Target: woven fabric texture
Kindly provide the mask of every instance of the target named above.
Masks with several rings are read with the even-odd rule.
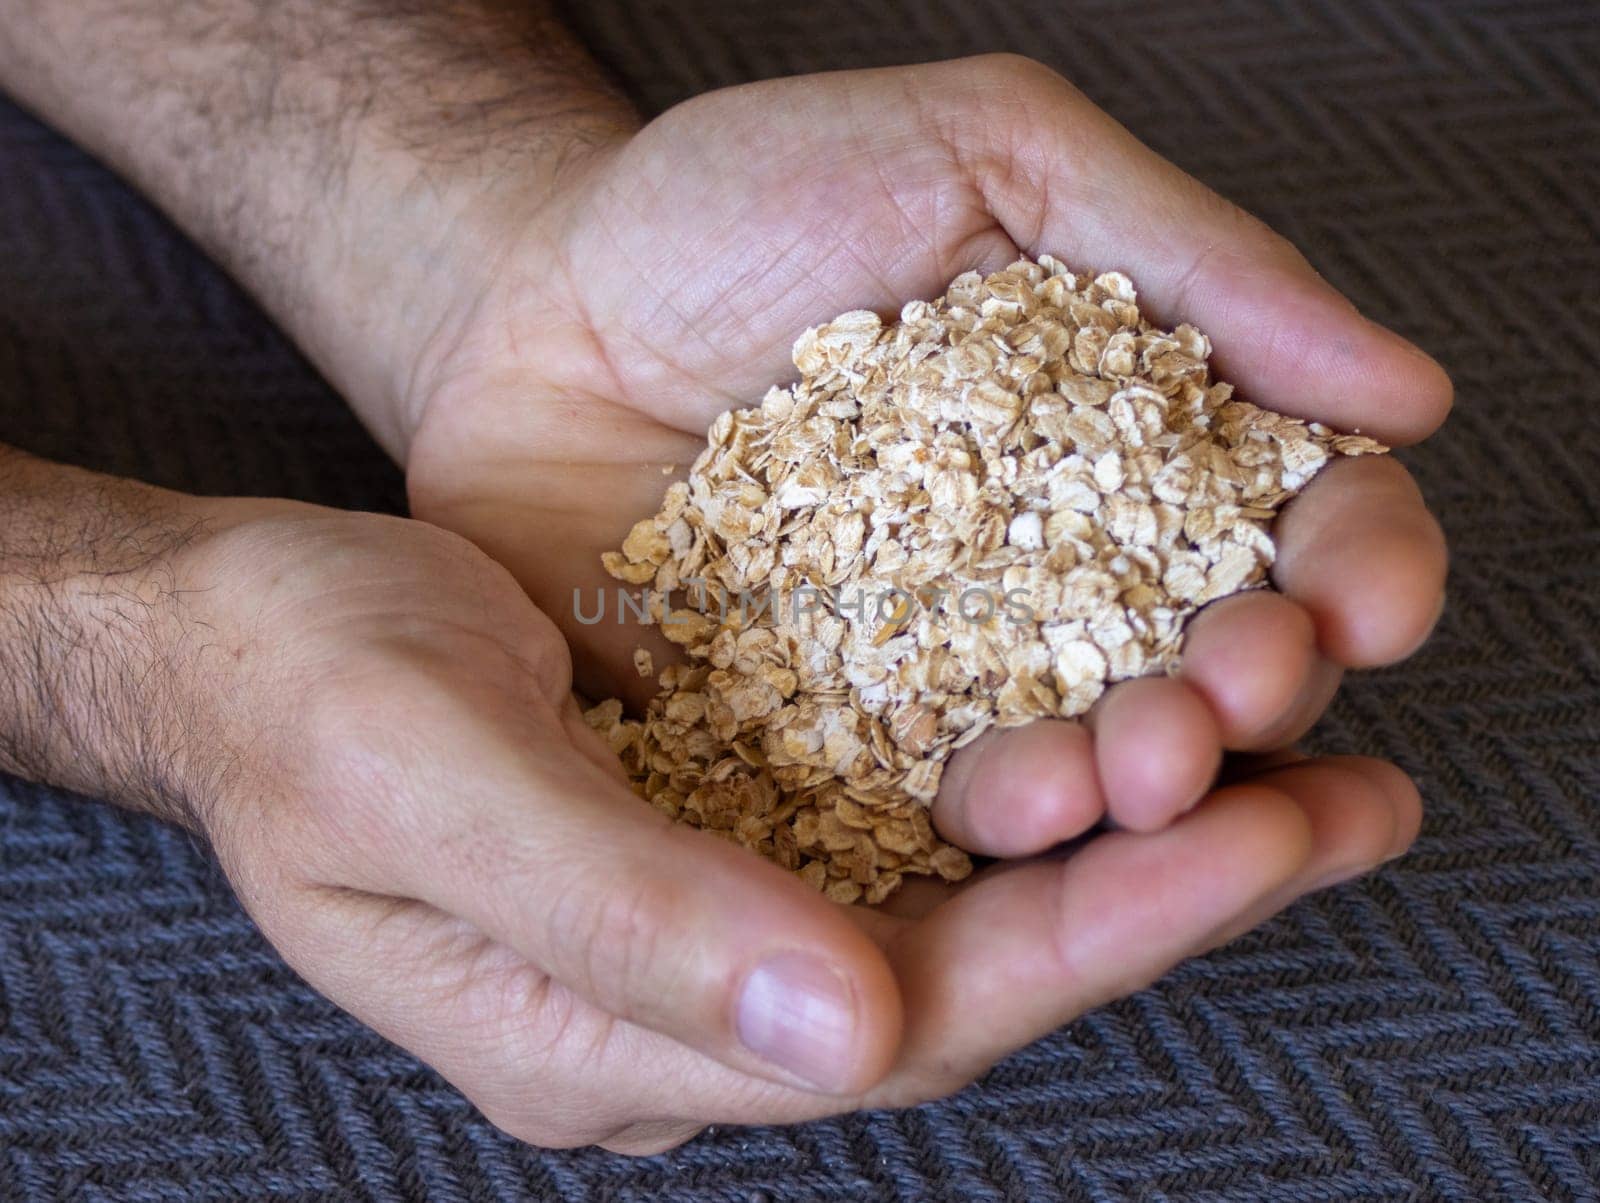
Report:
[[[1290,235],[1338,287],[1441,358],[1458,382],[1458,409],[1442,435],[1407,456],[1454,543],[1450,603],[1438,634],[1410,664],[1353,679],[1316,737],[1321,746],[1393,757],[1422,783],[1429,814],[1415,853],[1369,878],[1302,903],[1261,930],[1026,1048],[952,1100],[787,1129],[715,1129],[674,1153],[634,1162],[591,1150],[539,1152],[498,1134],[434,1074],[331,1007],[295,978],[245,918],[209,858],[176,831],[48,790],[0,780],[0,1199],[1119,1200],[1600,1199],[1600,403],[1600,13],[1592,3],[1233,0],[1229,3],[894,0],[765,5],[734,0],[572,0],[570,19],[648,110],[748,78],[1012,49],[1049,61],[1159,150]],[[396,508],[399,478],[327,388],[229,281],[108,172],[23,113],[0,102],[0,439],[37,452],[196,491],[284,494],[349,507]]]

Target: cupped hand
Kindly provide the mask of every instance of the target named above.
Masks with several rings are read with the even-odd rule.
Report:
[[[672,1145],[708,1122],[788,1122],[861,1106],[908,1103],[953,1090],[1029,1037],[1149,981],[1176,961],[1230,937],[1299,893],[1401,851],[1416,830],[1417,800],[1404,778],[1374,761],[1307,761],[1225,789],[1162,834],[1107,834],[1070,859],[1011,867],[916,918],[837,907],[792,876],[732,845],[670,823],[626,789],[611,755],[578,716],[565,641],[507,572],[463,539],[419,522],[274,501],[203,502],[213,534],[184,549],[172,577],[195,643],[183,656],[235,754],[194,793],[198,816],[245,905],[294,968],[341,1006],[437,1067],[498,1125],[541,1145],[601,1143],[635,1153]]]
[[[1213,337],[1217,372],[1259,404],[1400,444],[1423,437],[1446,415],[1450,382],[1426,354],[1364,318],[1282,239],[1151,152],[1054,74],[1024,58],[997,56],[922,67],[834,74],[756,84],[702,96],[573,159],[556,190],[501,198],[484,243],[496,249],[459,273],[464,292],[411,373],[409,482],[414,514],[466,535],[507,566],[570,639],[583,692],[642,701],[652,687],[632,670],[631,651],[652,633],[618,622],[578,623],[574,590],[592,615],[596,592],[614,587],[599,562],[697,454],[713,416],[793,376],[789,347],[800,330],[852,307],[892,312],[907,298],[935,296],[954,275],[1049,251],[1074,266],[1128,271],[1158,323],[1193,322]],[[1132,681],[1110,691],[1085,726],[1058,721],[985,738],[954,763],[934,815],[945,834],[973,851],[1012,856],[1040,851],[1108,819],[1125,829],[1156,830],[1196,803],[1213,782],[1222,754],[1280,748],[1307,730],[1333,696],[1343,670],[1402,659],[1428,634],[1442,601],[1445,554],[1441,534],[1409,476],[1392,458],[1363,458],[1331,465],[1277,523],[1276,592],[1257,592],[1216,603],[1192,624],[1180,678]]]
[[[954,275],[1049,251],[1073,265],[1127,270],[1155,321],[1193,321],[1214,339],[1217,371],[1257,403],[1401,444],[1428,434],[1449,408],[1449,382],[1425,354],[1360,316],[1286,243],[1151,153],[1053,74],[1024,59],[1001,57],[759,84],[704,96],[568,163],[556,192],[522,198],[509,186],[487,204],[490,253],[459,273],[461,297],[415,364],[407,479],[416,516],[463,534],[504,564],[569,642],[583,694],[644,698],[630,655],[650,634],[633,625],[578,623],[573,594],[614,587],[598,562],[697,454],[712,417],[792,375],[788,350],[798,330],[852,307],[894,311],[905,298],[936,295]],[[1300,762],[1216,788],[1223,753],[1280,748],[1318,717],[1346,667],[1390,663],[1424,639],[1442,602],[1443,539],[1405,470],[1386,457],[1335,463],[1279,519],[1275,591],[1219,602],[1194,621],[1179,677],[1128,682],[1111,690],[1086,723],[1049,722],[986,737],[953,762],[934,812],[942,833],[971,850],[1012,858],[1038,854],[1105,823],[1116,828],[1073,853],[990,870],[952,898],[910,891],[896,915],[852,913],[875,949],[820,927],[809,952],[849,1001],[850,1021],[836,1019],[821,985],[771,993],[795,1025],[765,1030],[769,1053],[800,1076],[765,1073],[742,1057],[735,993],[759,950],[795,936],[754,900],[774,891],[820,926],[816,900],[795,896],[779,871],[744,855],[738,892],[699,868],[711,838],[664,830],[642,805],[625,815],[704,904],[684,905],[675,892],[634,895],[635,870],[607,874],[627,917],[604,934],[624,968],[678,956],[674,941],[693,931],[697,956],[716,962],[718,1041],[685,1030],[681,1011],[630,1012],[626,990],[603,997],[596,1028],[569,1016],[541,1080],[596,1087],[606,1106],[574,1117],[541,1089],[511,1090],[516,1108],[489,1110],[513,1131],[545,1143],[600,1139],[633,1151],[665,1146],[710,1121],[790,1120],[864,1104],[913,1101],[956,1088],[1009,1050],[1262,919],[1303,892],[1356,872],[1407,847],[1419,821],[1416,791],[1392,765],[1349,757]],[[519,922],[549,928],[551,915],[532,909],[487,934],[514,950]],[[499,869],[534,904],[539,870],[512,859]]]

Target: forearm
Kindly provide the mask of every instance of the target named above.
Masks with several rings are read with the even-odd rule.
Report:
[[[226,523],[229,506],[46,462],[0,447],[0,770],[102,796],[191,825],[229,763],[221,699],[226,638],[188,602],[196,583],[189,570],[194,550]]]
[[[408,430],[400,408],[418,350],[448,318],[447,294],[461,286],[460,273],[487,269],[496,254],[497,181],[517,179],[521,198],[583,156],[581,152],[634,119],[541,4],[499,0],[287,0],[269,5],[253,0],[75,0],[70,5],[10,2],[0,9],[0,85],[130,177],[261,299],[392,453],[403,457]]]

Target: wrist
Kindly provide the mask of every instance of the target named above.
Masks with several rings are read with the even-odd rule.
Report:
[[[205,810],[240,762],[226,750],[238,746],[237,728],[228,718],[228,701],[238,696],[228,658],[238,641],[203,601],[209,582],[193,570],[207,546],[239,516],[227,503],[195,498],[0,451],[0,503],[7,519],[0,533],[0,769],[153,813],[192,828],[202,828]]]
[[[478,321],[505,257],[553,245],[582,181],[636,130],[632,110],[588,79],[574,74],[545,82],[558,96],[530,98],[526,109],[500,116],[506,128],[465,135],[454,127],[475,100],[457,91],[408,121],[378,106],[370,117],[342,131],[345,159],[337,178],[295,174],[281,184],[258,181],[251,205],[281,209],[298,232],[296,246],[283,248],[274,263],[240,262],[241,239],[229,236],[210,247],[250,285],[290,336],[349,403],[383,448],[404,466],[426,399],[434,364]],[[268,198],[281,185],[288,194],[279,202]]]
[[[371,346],[384,366],[369,395],[352,399],[358,410],[378,415],[390,434],[380,440],[403,467],[409,464],[411,445],[435,401],[462,363],[516,338],[522,313],[556,325],[554,309],[565,295],[562,241],[582,214],[584,198],[593,180],[633,135],[636,125],[619,121],[548,149],[548,157],[505,176],[458,175],[448,184],[453,194],[448,221],[417,217],[395,224],[396,229],[434,225],[433,238],[426,256],[412,256],[403,285],[382,298],[372,298],[384,331]]]

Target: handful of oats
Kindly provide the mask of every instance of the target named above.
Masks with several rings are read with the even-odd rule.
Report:
[[[760,406],[721,414],[688,478],[604,560],[613,577],[647,589],[652,615],[688,660],[665,668],[643,721],[628,720],[614,699],[586,715],[622,760],[637,792],[677,819],[713,831],[767,856],[840,902],[881,902],[911,873],[958,881],[972,870],[966,854],[936,837],[927,812],[949,755],[993,727],[1084,714],[1111,682],[1176,667],[1186,621],[1204,604],[1261,583],[1272,561],[1271,518],[1333,455],[1383,452],[1378,443],[1259,409],[1209,377],[1210,341],[1188,324],[1166,333],[1142,319],[1130,279],[1115,271],[1088,279],[1048,256],[986,276],[963,274],[938,301],[907,303],[896,323],[854,311],[803,335],[793,348],[799,383],[770,390]]]

